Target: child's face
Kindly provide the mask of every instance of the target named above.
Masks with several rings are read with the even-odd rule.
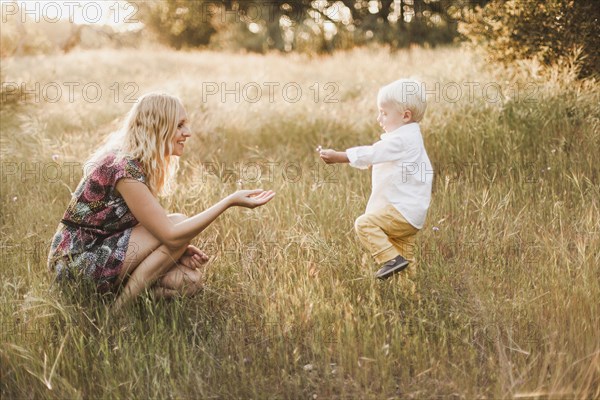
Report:
[[[182,105],[180,105],[179,114],[179,119],[176,133],[172,141],[172,155],[179,156],[183,155],[184,149],[184,143],[191,134],[188,126],[187,115],[185,110]]]
[[[409,115],[407,119],[407,111],[401,111],[398,106],[393,104],[387,103],[378,103],[379,112],[377,120],[381,127],[387,132],[391,132],[404,125],[411,119]]]

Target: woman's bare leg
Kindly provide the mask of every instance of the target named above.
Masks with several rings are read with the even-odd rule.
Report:
[[[170,298],[179,296],[180,294],[178,291],[157,286],[158,287],[154,287],[152,291],[155,297],[158,298]]]
[[[170,249],[162,245],[138,264],[130,275],[121,293],[112,308],[116,311],[120,309],[125,303],[134,298],[151,285],[167,274],[178,258],[185,252],[185,248],[175,249]]]
[[[201,271],[197,269],[191,269],[180,265],[176,265],[163,277],[158,281],[155,290],[155,294],[162,298],[165,294],[169,297],[176,295],[192,296],[198,292],[202,287],[202,281],[203,275]]]
[[[133,228],[124,263],[124,267],[118,278],[118,284],[122,283],[129,274],[129,278],[113,307],[114,312],[118,310],[131,299],[156,282],[155,293],[160,296],[170,297],[176,294],[188,295],[196,292],[201,284],[201,275],[199,271],[180,266],[176,263],[186,251],[187,245],[174,249],[170,249],[163,245],[142,226],[139,225]],[[172,214],[168,216],[173,222],[177,223],[187,218],[184,214]]]

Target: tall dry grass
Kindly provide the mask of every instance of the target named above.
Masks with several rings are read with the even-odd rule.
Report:
[[[97,83],[104,93],[97,103],[86,101],[77,89],[72,103],[66,93],[53,104],[30,96],[24,106],[2,106],[1,308],[0,389],[3,398],[493,398],[596,398],[600,396],[599,277],[599,90],[595,81],[577,81],[574,66],[544,72],[531,63],[507,69],[486,65],[478,55],[458,49],[416,50],[391,53],[381,50],[359,50],[323,58],[241,55],[200,52],[100,51],[4,60],[6,82],[27,82],[27,89],[53,82]],[[117,123],[131,105],[123,101],[133,86],[138,94],[157,89],[181,95],[194,126],[173,196],[161,200],[170,212],[198,213],[239,186],[273,188],[279,195],[269,206],[254,210],[230,210],[198,237],[197,243],[214,257],[206,271],[206,288],[199,297],[167,302],[141,296],[124,318],[108,316],[104,302],[86,291],[57,290],[44,268],[50,238],[82,173],[76,167]],[[379,86],[409,74],[421,77],[430,90],[428,111],[421,127],[436,174],[432,206],[418,241],[418,262],[412,273],[382,283],[372,278],[376,267],[354,238],[353,221],[364,209],[370,188],[369,174],[346,166],[328,167],[320,164],[314,150],[317,144],[340,149],[377,140],[375,97]],[[272,103],[266,94],[256,103],[214,96],[203,99],[202,88],[211,83],[280,83]],[[280,87],[293,81],[304,90],[297,104],[283,100]],[[336,103],[325,102],[327,82],[337,83]],[[322,93],[315,103],[310,87],[317,82]],[[116,81],[121,91],[116,102],[110,88]],[[493,102],[496,85],[506,96]],[[452,89],[458,85],[464,92],[458,101]],[[480,90],[487,84],[487,98]]]

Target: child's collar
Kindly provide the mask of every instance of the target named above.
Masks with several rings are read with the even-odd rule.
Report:
[[[391,132],[381,134],[381,139],[388,137],[396,136],[410,131],[419,131],[419,124],[416,122],[410,122],[412,123],[405,124]]]

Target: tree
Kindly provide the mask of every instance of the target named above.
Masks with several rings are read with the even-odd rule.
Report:
[[[182,0],[153,0],[151,1],[132,1],[139,11],[140,17],[149,29],[155,32],[161,41],[177,49],[184,47],[196,47],[208,44],[211,37],[216,31],[212,21],[213,13],[209,1],[197,0],[190,1]]]
[[[414,43],[433,45],[452,42],[457,35],[457,18],[463,10],[487,3],[489,0],[293,0],[277,1],[273,0],[255,1],[229,0],[214,1],[202,0],[155,0],[147,2],[138,2],[143,22],[167,43],[175,47],[207,45],[214,35],[222,31],[234,32],[238,35],[250,36],[260,30],[266,39],[266,49],[275,49],[281,51],[292,51],[300,42],[300,38],[310,36],[315,51],[332,51],[338,46],[361,45],[371,40],[397,47],[404,47]],[[240,38],[239,42],[254,43]],[[232,24],[238,28],[231,29]]]
[[[600,8],[597,0],[549,0],[542,2],[534,0],[514,0],[504,1],[494,0],[485,7],[477,11],[474,19],[460,26],[460,31],[473,42],[486,48],[491,59],[507,63],[516,60],[536,57],[545,64],[550,65],[563,58],[571,56],[576,49],[582,50],[581,67],[581,76],[599,75],[600,69],[600,55],[598,51],[600,47]]]

